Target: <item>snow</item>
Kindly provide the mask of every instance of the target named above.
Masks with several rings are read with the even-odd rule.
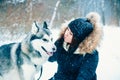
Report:
[[[119,70],[120,66],[120,49],[119,51],[120,47],[120,41],[119,43],[120,39],[120,36],[119,38],[120,32],[120,28],[110,27],[105,27],[104,30],[104,36],[102,44],[100,50],[100,55],[99,53],[100,57],[99,62],[97,70],[98,80],[120,80],[120,68]]]
[[[104,26],[104,35],[101,45],[99,49],[99,63],[97,69],[97,76],[98,80],[120,80],[120,68],[119,70],[120,66],[120,49],[119,51],[120,47],[120,36],[119,38],[120,32],[120,27],[112,27]],[[43,71],[42,76],[40,80],[47,80],[52,77],[57,70],[57,63],[55,62],[51,63],[47,61],[48,62],[44,63],[43,67]],[[59,29],[53,29],[53,32],[52,30],[53,34],[54,40],[56,40],[58,36]],[[11,42],[10,39],[3,40],[3,38],[7,38],[5,37],[1,37],[4,35],[0,34],[1,36],[0,45],[4,43]],[[22,40],[23,37],[19,36],[20,39],[19,40],[16,34],[17,39],[16,37],[16,41],[21,40]],[[10,35],[8,36],[7,34],[8,38]],[[13,38],[12,41],[14,40]]]

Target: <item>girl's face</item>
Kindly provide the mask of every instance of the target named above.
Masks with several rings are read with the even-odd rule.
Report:
[[[67,28],[64,34],[64,41],[67,43],[71,43],[72,42],[73,34],[69,28]]]

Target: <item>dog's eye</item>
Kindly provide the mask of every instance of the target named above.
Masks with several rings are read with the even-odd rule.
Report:
[[[42,38],[43,41],[48,42],[48,40],[44,38],[43,40]]]

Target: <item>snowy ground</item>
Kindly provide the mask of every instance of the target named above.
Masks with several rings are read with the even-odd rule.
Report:
[[[120,66],[120,49],[119,51],[120,47],[120,36],[119,38],[120,32],[120,26],[119,28],[113,27],[106,27],[105,25],[104,30],[104,36],[102,41],[101,46],[99,50],[99,63],[97,68],[97,72],[98,80],[120,80],[120,68],[119,70]],[[46,62],[43,66],[43,76],[42,74],[41,80],[47,80],[52,76],[53,76],[57,69],[57,64],[55,61],[54,63]],[[19,41],[21,41],[24,36],[22,37],[21,38],[20,34],[18,38],[16,34],[16,36],[10,36],[9,34],[4,35],[4,36],[3,38],[3,34],[0,34],[1,35],[0,40],[0,45],[4,43],[14,42],[12,41],[15,39],[10,39],[14,37],[14,38],[16,37],[16,42]],[[55,29],[54,31],[53,29],[53,35],[55,39],[57,38],[58,34],[59,31]],[[8,39],[5,39],[6,38]]]
[[[105,27],[104,30],[104,36],[102,45],[100,51],[100,59],[99,64],[97,69],[98,79],[99,80],[120,80],[120,36],[119,38],[120,34],[120,27],[118,28],[114,28],[108,27],[110,28]]]

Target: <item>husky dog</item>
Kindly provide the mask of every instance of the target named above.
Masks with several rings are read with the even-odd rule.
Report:
[[[30,33],[19,43],[13,43],[2,45],[0,48],[0,80],[35,80],[34,75],[36,72],[40,70],[40,66],[51,56],[56,49],[56,48],[52,41],[51,33],[47,26],[48,26],[46,22],[44,22],[43,27],[39,27],[41,26],[36,22],[34,22]]]

